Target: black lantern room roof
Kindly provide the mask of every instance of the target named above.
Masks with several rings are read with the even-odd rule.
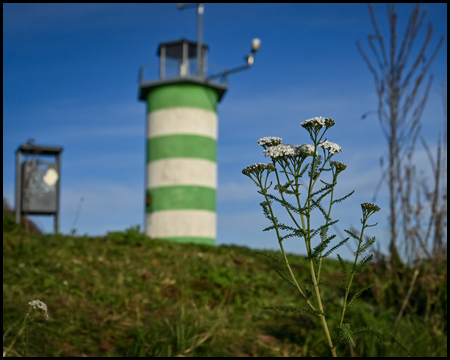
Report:
[[[165,56],[170,58],[181,59],[183,58],[183,52],[186,46],[187,50],[187,58],[197,58],[197,43],[186,39],[182,38],[179,40],[168,42],[160,43],[158,47],[157,54],[159,56],[161,56],[161,49],[165,47]],[[208,50],[208,45],[204,44],[202,46],[202,54],[205,54]]]

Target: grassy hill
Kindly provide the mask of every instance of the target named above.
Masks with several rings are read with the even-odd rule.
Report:
[[[180,244],[149,239],[140,233],[139,228],[132,228],[102,237],[27,234],[23,227],[15,225],[11,214],[3,214],[3,345],[5,350],[17,335],[30,301],[38,299],[47,304],[50,320],[38,317],[30,326],[28,351],[31,356],[305,356],[328,356],[324,336],[317,318],[309,315],[261,309],[261,306],[280,305],[304,306],[293,288],[279,277],[275,269],[284,270],[283,266],[245,247]],[[401,321],[394,330],[394,324],[405,294],[394,285],[392,273],[381,263],[371,265],[365,279],[356,278],[355,290],[370,280],[375,284],[346,314],[346,318],[354,327],[368,325],[383,334],[382,344],[370,336],[359,338],[355,350],[344,344],[338,348],[341,356],[407,356],[406,352],[389,332],[415,356],[447,356],[446,301],[446,264],[441,264],[445,276],[433,280],[439,292],[437,301],[432,301],[423,289],[430,281],[418,281]],[[325,261],[324,280],[327,289],[324,293],[324,307],[332,329],[338,325],[343,290],[338,262]],[[289,260],[304,285],[308,278],[306,264],[301,256],[291,255]],[[9,356],[25,354],[25,336],[20,336]],[[407,290],[413,272],[405,268],[396,272]],[[270,255],[281,258],[280,253],[267,251]]]

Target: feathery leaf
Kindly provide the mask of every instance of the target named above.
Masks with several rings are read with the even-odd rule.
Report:
[[[343,280],[344,285],[344,289],[347,290],[347,285],[348,287],[347,280],[347,270],[346,265],[344,261],[338,253],[337,256],[340,264],[341,272]]]
[[[316,315],[320,315],[325,316],[325,314],[321,311],[314,310],[307,308],[299,308],[292,306],[272,306],[266,307],[262,306],[263,309],[278,310],[288,311],[296,313],[308,313]]]
[[[344,244],[348,241],[349,237],[348,237],[342,241],[338,244],[332,248],[324,255],[323,256],[324,258],[331,254],[332,252]]]
[[[310,238],[312,239],[315,236],[323,230],[321,229],[327,228],[334,224],[338,222],[340,220],[334,220],[336,221],[332,221],[327,224],[325,224],[316,229],[311,229],[311,234]]]
[[[331,241],[336,235],[333,235],[323,241],[315,247],[310,255],[306,257],[307,261],[308,261],[311,259],[317,258],[323,251],[328,245]]]
[[[353,305],[354,301],[361,296],[362,293],[367,290],[373,285],[371,284],[369,284],[359,291],[353,295],[352,299],[348,302],[346,307],[348,308],[349,306]]]
[[[354,334],[368,334],[374,336],[376,336],[379,341],[382,342],[384,342],[380,333],[368,327],[364,326],[359,328],[358,328],[353,331]]]
[[[311,198],[314,197],[319,194],[323,192],[325,192],[325,193],[321,195],[319,199],[316,199],[319,201],[330,192],[333,188],[333,186],[337,183],[334,183],[327,185],[323,187],[317,191],[312,194],[311,193]]]
[[[269,258],[271,258],[271,259],[283,264],[286,264],[286,262],[278,259],[275,257],[271,255],[258,251],[254,251],[253,254],[258,255],[258,254],[263,255]]]
[[[279,199],[273,195],[269,194],[267,194],[267,197],[278,202],[283,206],[294,212],[298,214],[300,214],[300,213],[299,209],[294,206],[288,202],[282,199]]]
[[[309,163],[307,163],[302,170],[301,170],[299,175],[301,176],[299,177],[302,177],[307,169],[308,169],[309,165]]]
[[[276,228],[275,225],[272,225],[268,227],[263,229],[262,231],[268,231]]]
[[[371,237],[373,238],[368,239],[361,247],[358,253],[359,254],[360,254],[367,250],[375,241],[375,237]],[[356,256],[356,251],[355,254]]]
[[[346,324],[343,324],[342,326],[338,328],[339,334],[339,342],[346,342],[351,343],[353,347],[356,347],[356,341],[354,335],[354,334],[350,328],[350,326],[347,322]]]
[[[359,242],[360,240],[360,239],[357,235],[352,232],[348,230],[344,229],[344,231],[348,233],[348,234]]]
[[[365,269],[369,262],[373,260],[374,255],[372,254],[365,256],[361,261],[356,268],[355,267],[354,273],[362,272]]]
[[[339,203],[341,202],[352,195],[355,191],[354,189],[353,191],[341,198],[337,199],[332,202],[333,204],[335,203]]]
[[[297,289],[298,290],[297,286],[283,273],[280,270],[276,269],[276,271],[280,276],[281,277],[291,285]]]

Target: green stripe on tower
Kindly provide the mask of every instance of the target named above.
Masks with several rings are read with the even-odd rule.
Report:
[[[160,136],[148,139],[147,146],[147,162],[163,159],[172,158],[196,158],[209,160],[215,162],[216,160],[216,140],[208,137],[188,134],[174,134],[170,135]]]
[[[186,185],[165,186],[158,187],[147,190],[147,194],[151,196],[151,200],[146,209],[148,213],[165,210],[185,210],[189,209],[204,210],[215,212],[216,208],[215,195],[215,189],[201,186]]]
[[[191,107],[203,109],[216,113],[216,109],[218,98],[217,93],[212,89],[202,85],[187,83],[181,83],[179,84],[175,84],[167,85],[156,88],[148,94],[147,99],[148,109],[147,107],[148,113],[161,109],[180,107]]]
[[[147,127],[147,183],[146,220],[145,231],[150,237],[172,241],[201,243],[213,245],[216,237],[217,137],[217,121],[216,108],[218,96],[214,90],[206,86],[190,83],[162,85],[151,90],[147,97],[148,112]]]

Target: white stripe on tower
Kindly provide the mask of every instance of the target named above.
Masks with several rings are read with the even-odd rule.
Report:
[[[168,210],[153,213],[149,218],[148,228],[149,232],[148,236],[155,238],[181,238],[185,237],[194,238],[215,238],[216,232],[216,216],[215,212],[198,210]]]
[[[149,189],[163,186],[178,185],[196,185],[208,187],[215,189],[217,188],[217,164],[211,161],[201,159],[174,158],[170,159],[157,160],[152,162],[147,165]]]
[[[176,107],[174,108],[162,109],[153,111],[149,115],[149,125],[147,128],[147,138],[149,138],[166,135],[179,134],[191,134],[209,137],[217,140],[218,133],[217,124],[218,122],[216,113],[204,109],[188,107]]]

